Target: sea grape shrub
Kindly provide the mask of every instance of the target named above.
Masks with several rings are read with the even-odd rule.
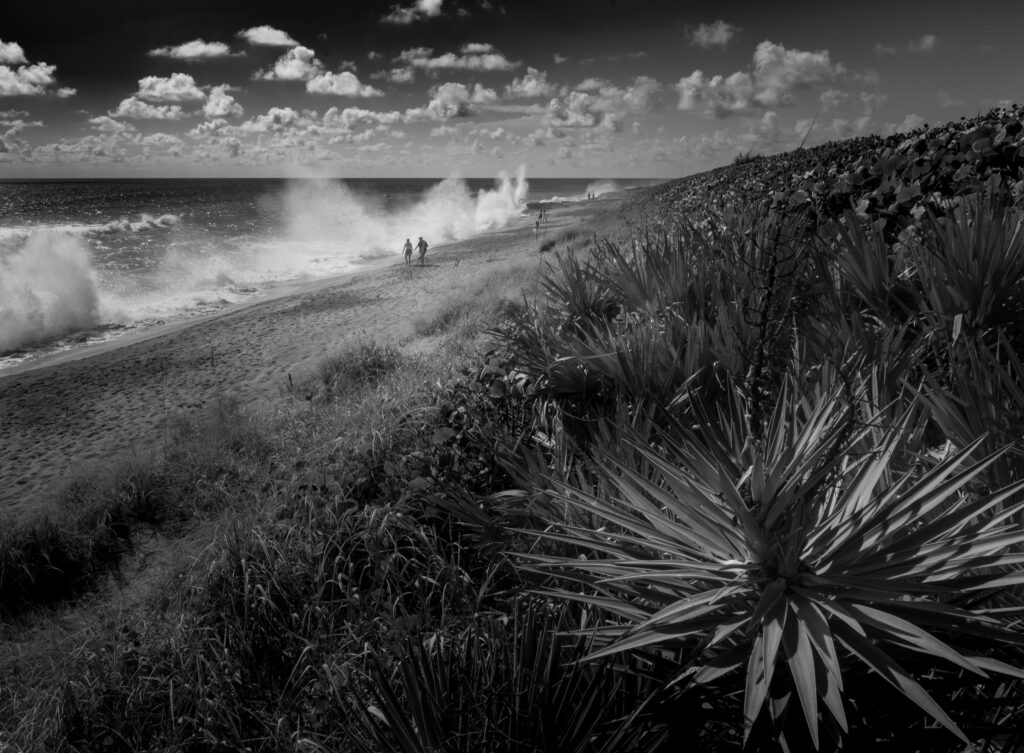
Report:
[[[982,190],[1007,192],[1016,202],[1024,198],[1024,106],[994,109],[985,115],[886,137],[876,135],[827,143],[820,146],[742,162],[677,181],[650,191],[637,201],[648,202],[650,218],[694,217],[730,206],[744,206],[765,201],[803,207],[812,211],[823,222],[836,221],[853,206],[861,217],[877,223],[892,242],[907,228],[919,224],[928,213],[941,217],[959,203],[959,197]]]
[[[511,547],[510,517],[521,513],[516,501],[495,501],[505,490],[515,486],[507,468],[516,464],[512,456],[519,449],[546,451],[543,433],[535,431],[535,405],[538,399],[534,382],[514,366],[510,354],[493,350],[480,357],[467,359],[455,378],[437,386],[436,401],[428,421],[424,423],[418,449],[385,466],[385,471],[406,485],[404,494],[412,503],[421,521],[460,549],[464,567],[480,582],[505,583],[512,572],[503,565],[503,554]]]
[[[424,428],[427,447],[403,459],[403,464],[415,474],[409,485],[413,490],[426,490],[438,486],[455,486],[474,495],[485,496],[506,487],[511,481],[500,462],[504,447],[511,447],[529,437],[533,420],[534,382],[514,367],[509,354],[491,351],[478,358],[467,359],[457,377],[437,388],[434,420]]]

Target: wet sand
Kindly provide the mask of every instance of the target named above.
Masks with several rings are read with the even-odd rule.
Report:
[[[495,262],[538,256],[532,218],[526,218],[517,226],[429,250],[425,266],[406,269],[399,250],[395,264],[338,278],[282,285],[267,298],[233,307],[205,318],[172,324],[119,340],[57,356],[39,363],[0,372],[0,522],[23,520],[49,507],[54,492],[77,474],[90,474],[121,457],[157,451],[169,418],[199,410],[222,395],[250,405],[267,405],[286,396],[290,374],[296,381],[314,372],[320,361],[355,336],[401,341],[411,336],[416,318],[433,310],[450,292]],[[551,210],[547,233],[552,234],[596,210],[618,205],[611,196],[603,201]]]

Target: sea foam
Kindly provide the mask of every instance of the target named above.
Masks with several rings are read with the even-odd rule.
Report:
[[[398,250],[406,237],[414,239],[421,235],[431,243],[458,240],[504,226],[524,211],[528,187],[524,167],[520,167],[515,176],[499,173],[493,189],[483,189],[473,196],[464,180],[449,177],[428,189],[420,200],[409,206],[391,211],[384,209],[381,199],[358,195],[343,182],[327,181],[304,181],[291,184],[285,198],[288,221],[287,236],[290,240],[306,241],[327,240],[331,242],[334,254],[343,258],[353,259]]]
[[[615,181],[607,180],[589,182],[584,193],[566,196],[556,195],[541,201],[540,204],[559,203],[570,203],[579,202],[600,196],[609,193],[615,192],[619,190],[619,186]]]
[[[101,311],[97,272],[92,266],[88,248],[81,238],[63,233],[43,230],[31,233],[19,248],[7,250],[0,245],[0,353],[94,327],[99,323]]]
[[[126,218],[119,219],[91,229],[92,232],[102,233],[139,232],[152,229],[172,227],[180,222],[180,218],[172,214],[166,214],[156,217],[143,213],[138,220],[133,221]]]
[[[473,193],[459,177],[443,180],[402,206],[390,207],[384,196],[356,192],[343,181],[307,180],[289,182],[282,195],[266,197],[268,216],[283,217],[270,233],[223,244],[223,237],[172,214],[143,214],[95,225],[62,225],[43,231],[28,226],[0,229],[0,353],[47,342],[108,323],[141,324],[192,313],[205,312],[252,295],[269,282],[316,277],[352,271],[371,258],[399,254],[405,239],[423,236],[431,246],[503,227],[524,212],[528,186],[522,166],[514,176],[499,174],[493,187]],[[128,237],[145,231],[150,239],[137,246]],[[173,231],[173,235],[154,242],[152,234]],[[125,249],[135,255],[131,266],[125,264]],[[111,233],[123,240],[110,241]]]

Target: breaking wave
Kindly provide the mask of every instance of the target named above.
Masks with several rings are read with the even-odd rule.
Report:
[[[325,181],[306,181],[291,184],[285,199],[288,219],[287,236],[289,240],[306,241],[328,240],[335,255],[340,258],[351,259],[398,251],[406,238],[424,237],[430,243],[463,239],[479,233],[505,226],[511,220],[522,215],[526,205],[528,186],[524,168],[520,167],[516,175],[499,174],[492,189],[484,189],[473,195],[464,180],[449,177],[427,190],[420,200],[410,206],[395,210],[385,210],[380,199],[357,194],[343,182]]]
[[[275,281],[321,276],[351,271],[367,260],[391,254],[398,258],[404,239],[423,236],[431,246],[502,227],[523,214],[529,190],[522,166],[514,176],[499,174],[493,188],[472,193],[464,180],[449,177],[400,208],[388,208],[383,197],[359,193],[341,181],[309,180],[291,182],[276,202],[284,217],[267,233],[227,239],[204,228],[185,223],[175,214],[137,216],[95,225],[62,225],[41,229],[29,226],[0,228],[0,354],[38,345],[114,322],[119,324],[148,323],[165,318],[212,310],[246,297]],[[130,241],[131,233],[176,228],[166,239]]]
[[[19,347],[54,339],[70,333],[95,327],[102,320],[97,271],[92,267],[89,250],[82,239],[65,233],[44,230],[30,234],[24,245],[14,251],[6,251],[0,245],[0,353],[11,351]]]
[[[166,214],[156,217],[143,213],[138,220],[134,221],[124,218],[93,228],[90,232],[103,233],[138,232],[153,229],[168,228],[172,227],[180,222],[180,218],[172,214]]]
[[[615,181],[605,180],[592,182],[588,185],[583,193],[566,196],[557,195],[541,200],[539,204],[560,203],[573,203],[583,201],[620,190]]]

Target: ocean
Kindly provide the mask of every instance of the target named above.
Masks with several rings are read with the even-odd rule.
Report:
[[[405,239],[423,236],[433,247],[509,225],[541,202],[585,200],[586,196],[651,184],[646,180],[526,179],[522,173],[493,180],[365,179],[358,180],[236,179],[59,180],[0,182],[0,371],[51,353],[109,340],[156,324],[204,315],[266,292],[274,283],[336,275],[398,259]]]

